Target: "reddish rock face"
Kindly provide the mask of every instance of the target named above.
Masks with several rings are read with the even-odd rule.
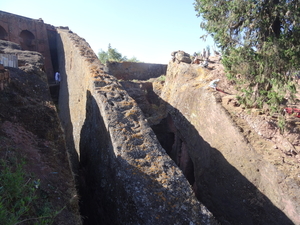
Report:
[[[26,198],[34,199],[28,205],[28,213],[20,213],[20,218],[18,215],[18,222],[27,220],[31,222],[31,218],[37,218],[35,222],[39,224],[43,222],[38,219],[42,215],[35,209],[42,208],[47,205],[53,215],[57,214],[50,222],[55,224],[76,225],[82,224],[80,218],[78,207],[78,198],[76,194],[74,179],[71,171],[63,133],[55,106],[52,102],[48,87],[47,76],[41,69],[43,62],[43,56],[39,53],[31,51],[21,51],[19,46],[11,42],[0,40],[0,52],[16,52],[23,65],[18,68],[0,66],[0,140],[1,178],[4,171],[3,162],[12,162],[16,159],[20,164],[16,163],[12,164],[11,170],[15,172],[15,168],[24,164],[22,167],[24,183],[17,181],[18,187],[21,191],[28,183],[30,188],[35,187],[34,195],[30,194],[31,191],[22,192],[22,196],[13,198],[9,203],[13,208]],[[38,181],[37,186],[33,186],[33,179]],[[10,210],[5,203],[4,210]],[[1,224],[8,222],[1,220]],[[10,173],[12,178],[14,173]],[[1,186],[5,183],[1,181]],[[61,210],[61,213],[56,213]]]
[[[19,44],[23,50],[36,51],[42,54],[45,58],[45,71],[48,77],[48,80],[52,78],[53,74],[53,69],[50,51],[49,46],[47,30],[51,28],[51,26],[44,23],[42,19],[33,19],[1,11],[0,10],[0,39],[13,42]]]

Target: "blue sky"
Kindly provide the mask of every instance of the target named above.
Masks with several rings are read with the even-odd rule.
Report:
[[[88,42],[96,54],[102,49],[106,51],[109,43],[123,55],[129,58],[135,56],[138,60],[149,63],[163,63],[167,64],[171,57],[171,52],[177,50],[182,50],[192,54],[196,51],[200,51],[208,45],[213,46],[213,42],[210,38],[205,42],[198,37],[206,33],[200,27],[201,18],[197,18],[193,5],[194,0],[153,0],[149,1],[143,0],[88,0],[82,1],[74,0],[72,1],[60,0],[43,1],[39,0],[0,0],[0,10],[19,15],[35,19],[42,18],[44,22],[55,26],[68,26],[70,30],[77,34]]]

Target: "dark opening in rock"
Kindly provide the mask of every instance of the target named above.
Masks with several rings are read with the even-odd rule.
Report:
[[[27,30],[23,30],[20,34],[20,37],[23,39],[21,43],[21,46],[23,50],[27,50],[34,51],[36,50],[35,47],[34,41],[35,37],[31,32]]]
[[[7,40],[7,33],[5,29],[1,26],[0,27],[0,39],[3,40]]]
[[[158,139],[160,143],[167,153],[175,162],[178,166],[183,172],[185,176],[191,185],[193,185],[195,181],[194,172],[194,166],[190,156],[189,155],[186,143],[182,140],[180,132],[175,127],[171,116],[169,115],[158,124],[151,126]]]

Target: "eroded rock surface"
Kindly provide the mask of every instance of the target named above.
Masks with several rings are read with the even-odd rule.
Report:
[[[211,213],[196,198],[191,187],[181,171],[162,148],[139,107],[113,76],[104,73],[104,69],[86,42],[75,34],[65,29],[59,29],[58,51],[60,56],[60,66],[62,79],[59,99],[60,117],[66,133],[68,146],[74,159],[79,157],[79,180],[82,199],[82,213],[86,224],[215,224]]]
[[[224,92],[220,92],[208,87],[210,81],[216,78],[212,74],[211,70],[202,68],[196,65],[180,64],[169,62],[165,85],[160,97],[168,106],[168,112],[170,116],[169,131],[174,134],[174,143],[168,151],[172,152],[173,158],[177,164],[185,168],[181,162],[187,159],[186,148],[194,169],[194,182],[193,186],[197,196],[214,214],[223,224],[300,224],[299,212],[300,194],[299,183],[300,179],[296,171],[300,169],[295,159],[291,160],[285,157],[292,164],[287,167],[295,171],[296,176],[290,176],[291,171],[286,170],[265,156],[274,153],[274,144],[265,145],[265,149],[258,148],[258,143],[264,143],[269,141],[258,135],[255,139],[243,134],[244,129],[233,120],[233,116],[221,105],[222,97],[228,95]],[[250,127],[255,128],[253,124],[255,120],[245,116],[243,121],[248,122]],[[267,129],[277,134],[270,134],[274,139],[281,135],[273,129]],[[260,128],[262,135],[268,135],[268,131]],[[279,141],[278,148],[282,145],[286,145]],[[255,130],[249,130],[254,136]],[[280,156],[280,151],[276,156]]]
[[[15,207],[16,212],[10,213],[19,213],[19,221],[30,224],[37,223],[42,223],[42,219],[48,219],[55,224],[70,225],[82,224],[79,213],[78,198],[72,173],[70,167],[63,133],[55,106],[51,98],[47,81],[47,76],[41,68],[43,67],[43,58],[40,53],[28,51],[21,51],[20,47],[13,43],[5,41],[0,41],[0,51],[8,53],[17,53],[24,64],[17,68],[5,67],[9,74],[10,83],[8,82],[3,90],[0,89],[0,147],[1,173],[3,170],[3,162],[13,165],[14,161],[21,166],[24,161],[23,171],[26,176],[25,183],[20,183],[20,190],[34,181],[36,185],[29,188],[34,188],[35,199],[31,196],[20,196],[20,199],[10,199],[12,205],[15,200],[20,206],[24,202],[23,198],[28,199],[32,198],[32,201],[24,200],[29,202],[20,212],[16,203]],[[30,216],[26,214],[24,208],[29,209]],[[7,221],[1,221],[1,223],[10,223]],[[1,195],[5,193],[2,188]],[[3,188],[3,182],[0,187]],[[7,220],[10,219],[8,214]],[[1,212],[5,212],[4,208]]]
[[[109,73],[114,75],[118,80],[147,80],[151,78],[155,78],[161,76],[161,75],[166,73],[167,65],[165,64],[154,64],[146,63],[124,62],[107,62],[106,64],[106,68],[105,68]]]
[[[299,218],[297,213],[299,200],[299,157],[298,153],[299,143],[299,119],[291,116],[287,120],[289,124],[289,129],[281,134],[276,118],[269,115],[261,114],[258,109],[248,110],[241,107],[236,99],[234,85],[226,79],[223,68],[217,57],[212,58],[207,69],[202,68],[196,65],[169,63],[165,82],[160,82],[156,79],[146,85],[144,81],[123,81],[122,84],[128,92],[138,103],[164,149],[181,169],[193,188],[198,198],[207,205],[222,224],[299,224]],[[210,82],[216,79],[220,79],[218,86],[220,92],[209,87]]]
[[[191,63],[192,61],[189,54],[183,51],[179,50],[177,51],[175,51],[171,53],[172,58],[173,62],[180,63],[180,62],[187,63]]]

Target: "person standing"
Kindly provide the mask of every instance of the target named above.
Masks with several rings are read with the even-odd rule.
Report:
[[[206,58],[206,52],[205,48],[203,48],[202,55],[203,60],[207,59]]]
[[[57,72],[55,74],[55,83],[58,84],[60,83],[60,74],[61,73]]]

